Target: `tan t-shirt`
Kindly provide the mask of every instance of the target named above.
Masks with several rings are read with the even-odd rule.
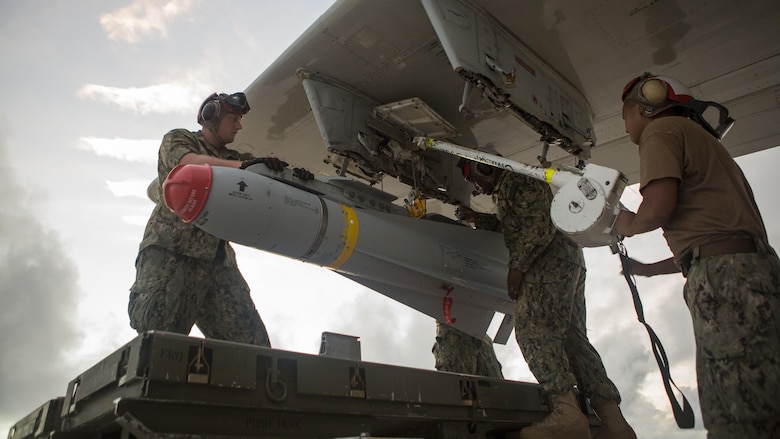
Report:
[[[740,236],[758,237],[766,241],[766,233],[762,219],[753,199],[752,191],[741,170],[721,143],[694,121],[683,117],[666,116],[655,119],[646,126],[639,141],[640,169],[640,193],[653,180],[670,177],[679,180],[677,205],[670,220],[663,227],[664,235],[677,263],[681,257],[695,247],[703,244]]]

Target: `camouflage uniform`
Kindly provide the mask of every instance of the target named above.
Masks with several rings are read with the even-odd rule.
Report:
[[[469,374],[499,378],[503,378],[502,367],[496,356],[491,340],[486,335],[483,340],[477,339],[453,327],[436,321],[436,340],[432,350],[435,361],[435,368],[440,371]]]
[[[271,347],[265,326],[253,304],[248,286],[238,270],[234,252],[229,243],[182,221],[166,207],[158,186],[158,200],[147,225],[136,262],[137,274],[131,289],[128,308],[131,326],[140,333],[149,330],[161,330],[187,334],[195,324],[206,337]],[[158,181],[163,182],[168,174],[187,153],[203,154],[224,159],[239,160],[239,152],[225,148],[215,148],[206,141],[200,132],[177,129],[166,134],[159,149],[158,166]]]
[[[550,217],[552,192],[545,183],[517,174],[505,172],[499,177],[492,197],[497,209],[497,215],[477,214],[475,225],[479,228],[502,231],[510,255],[509,266],[523,273],[520,295],[515,306],[515,335],[529,368],[545,391],[555,394],[568,392],[575,386],[597,406],[606,401],[620,402],[620,395],[616,387],[608,377],[600,357],[587,338],[585,325],[586,315],[584,290],[585,280],[585,265],[581,248],[555,228]]]
[[[692,317],[697,344],[696,362],[701,404],[709,439],[744,437],[755,438],[780,438],[780,398],[777,394],[780,374],[780,262],[775,254],[760,244],[759,253],[730,254],[699,259],[695,257],[691,264],[684,290],[684,296]]]

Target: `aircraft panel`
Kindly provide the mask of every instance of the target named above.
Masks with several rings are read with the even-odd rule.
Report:
[[[780,144],[780,126],[776,125],[780,87],[780,42],[776,30],[780,25],[780,9],[770,0],[674,2],[618,1],[586,2],[567,0],[515,2],[508,0],[475,0],[458,3],[474,10],[511,40],[537,55],[563,85],[583,94],[592,112],[596,139],[592,162],[622,170],[633,184],[638,178],[638,156],[625,135],[618,94],[628,80],[645,71],[672,76],[689,85],[696,96],[725,104],[738,122],[723,142],[735,157]],[[423,7],[417,2],[373,1],[343,0],[336,3],[247,89],[253,109],[246,117],[236,145],[257,155],[278,155],[293,164],[324,174],[333,175],[341,164],[339,155],[327,152],[296,71],[300,68],[326,75],[385,105],[417,97],[454,126],[459,135],[451,141],[469,147],[492,147],[511,159],[536,165],[541,149],[540,136],[508,111],[497,109],[477,91],[464,101],[464,80],[454,71]],[[378,187],[402,198],[408,191],[412,178],[401,171],[364,163],[362,167],[348,166],[346,176],[389,175]],[[574,165],[574,157],[552,146],[547,159]],[[457,109],[464,102],[472,113],[466,115]]]

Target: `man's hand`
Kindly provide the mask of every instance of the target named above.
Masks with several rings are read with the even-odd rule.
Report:
[[[245,169],[253,165],[261,163],[265,164],[270,170],[277,172],[282,171],[288,164],[276,157],[262,157],[260,158],[254,158],[254,159],[242,162],[242,163],[239,169]]]
[[[304,181],[306,181],[314,179],[314,174],[307,170],[303,168],[297,168],[297,167],[293,169],[293,175],[298,178]]]
[[[456,207],[455,214],[459,221],[466,221],[470,223],[474,223],[476,219],[476,212],[469,207],[463,205],[459,205]]]
[[[508,272],[507,279],[507,287],[508,295],[512,300],[516,300],[520,297],[521,293],[521,288],[523,273],[519,270],[510,268]]]

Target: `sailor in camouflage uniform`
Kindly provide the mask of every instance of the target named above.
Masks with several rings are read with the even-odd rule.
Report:
[[[629,82],[623,92],[623,116],[629,137],[639,147],[640,169],[640,190],[643,200],[636,213],[625,211],[619,215],[615,228],[621,235],[630,236],[661,228],[674,257],[648,265],[631,260],[632,274],[648,276],[681,272],[687,279],[683,296],[691,314],[696,342],[696,367],[703,422],[710,438],[780,438],[780,334],[780,260],[768,241],[766,229],[750,186],[739,167],[719,140],[727,132],[728,121],[715,128],[702,118],[700,106],[714,103],[695,101],[687,87],[675,79],[646,73]]]
[[[160,330],[188,334],[195,324],[206,337],[270,347],[269,336],[250,296],[250,289],[238,269],[234,251],[229,243],[211,235],[190,224],[185,223],[165,206],[161,191],[161,184],[157,183],[151,190],[156,205],[147,224],[136,261],[137,275],[130,291],[128,310],[131,326],[140,333],[149,330]],[[176,165],[195,164],[243,168],[256,163],[264,163],[273,170],[282,170],[285,164],[276,158],[270,157],[241,161],[238,151],[227,148],[241,128],[241,118],[250,108],[243,92],[230,95],[215,93],[208,97],[200,107],[197,121],[204,129],[194,132],[184,129],[174,129],[165,135],[159,148],[157,181],[161,183]]]
[[[590,438],[588,421],[579,407],[574,388],[589,398],[604,423],[597,438],[637,438],[633,430],[623,417],[618,406],[621,400],[619,392],[607,375],[600,356],[588,340],[586,332],[586,312],[584,290],[586,269],[581,248],[554,227],[550,215],[552,191],[544,182],[464,159],[459,164],[465,178],[475,184],[482,193],[491,195],[498,211],[495,215],[476,212],[462,205],[456,213],[480,228],[502,232],[509,252],[509,269],[507,277],[508,294],[515,302],[515,336],[527,363],[543,390],[549,393],[553,404],[553,412],[539,423],[522,429],[520,438]]]

